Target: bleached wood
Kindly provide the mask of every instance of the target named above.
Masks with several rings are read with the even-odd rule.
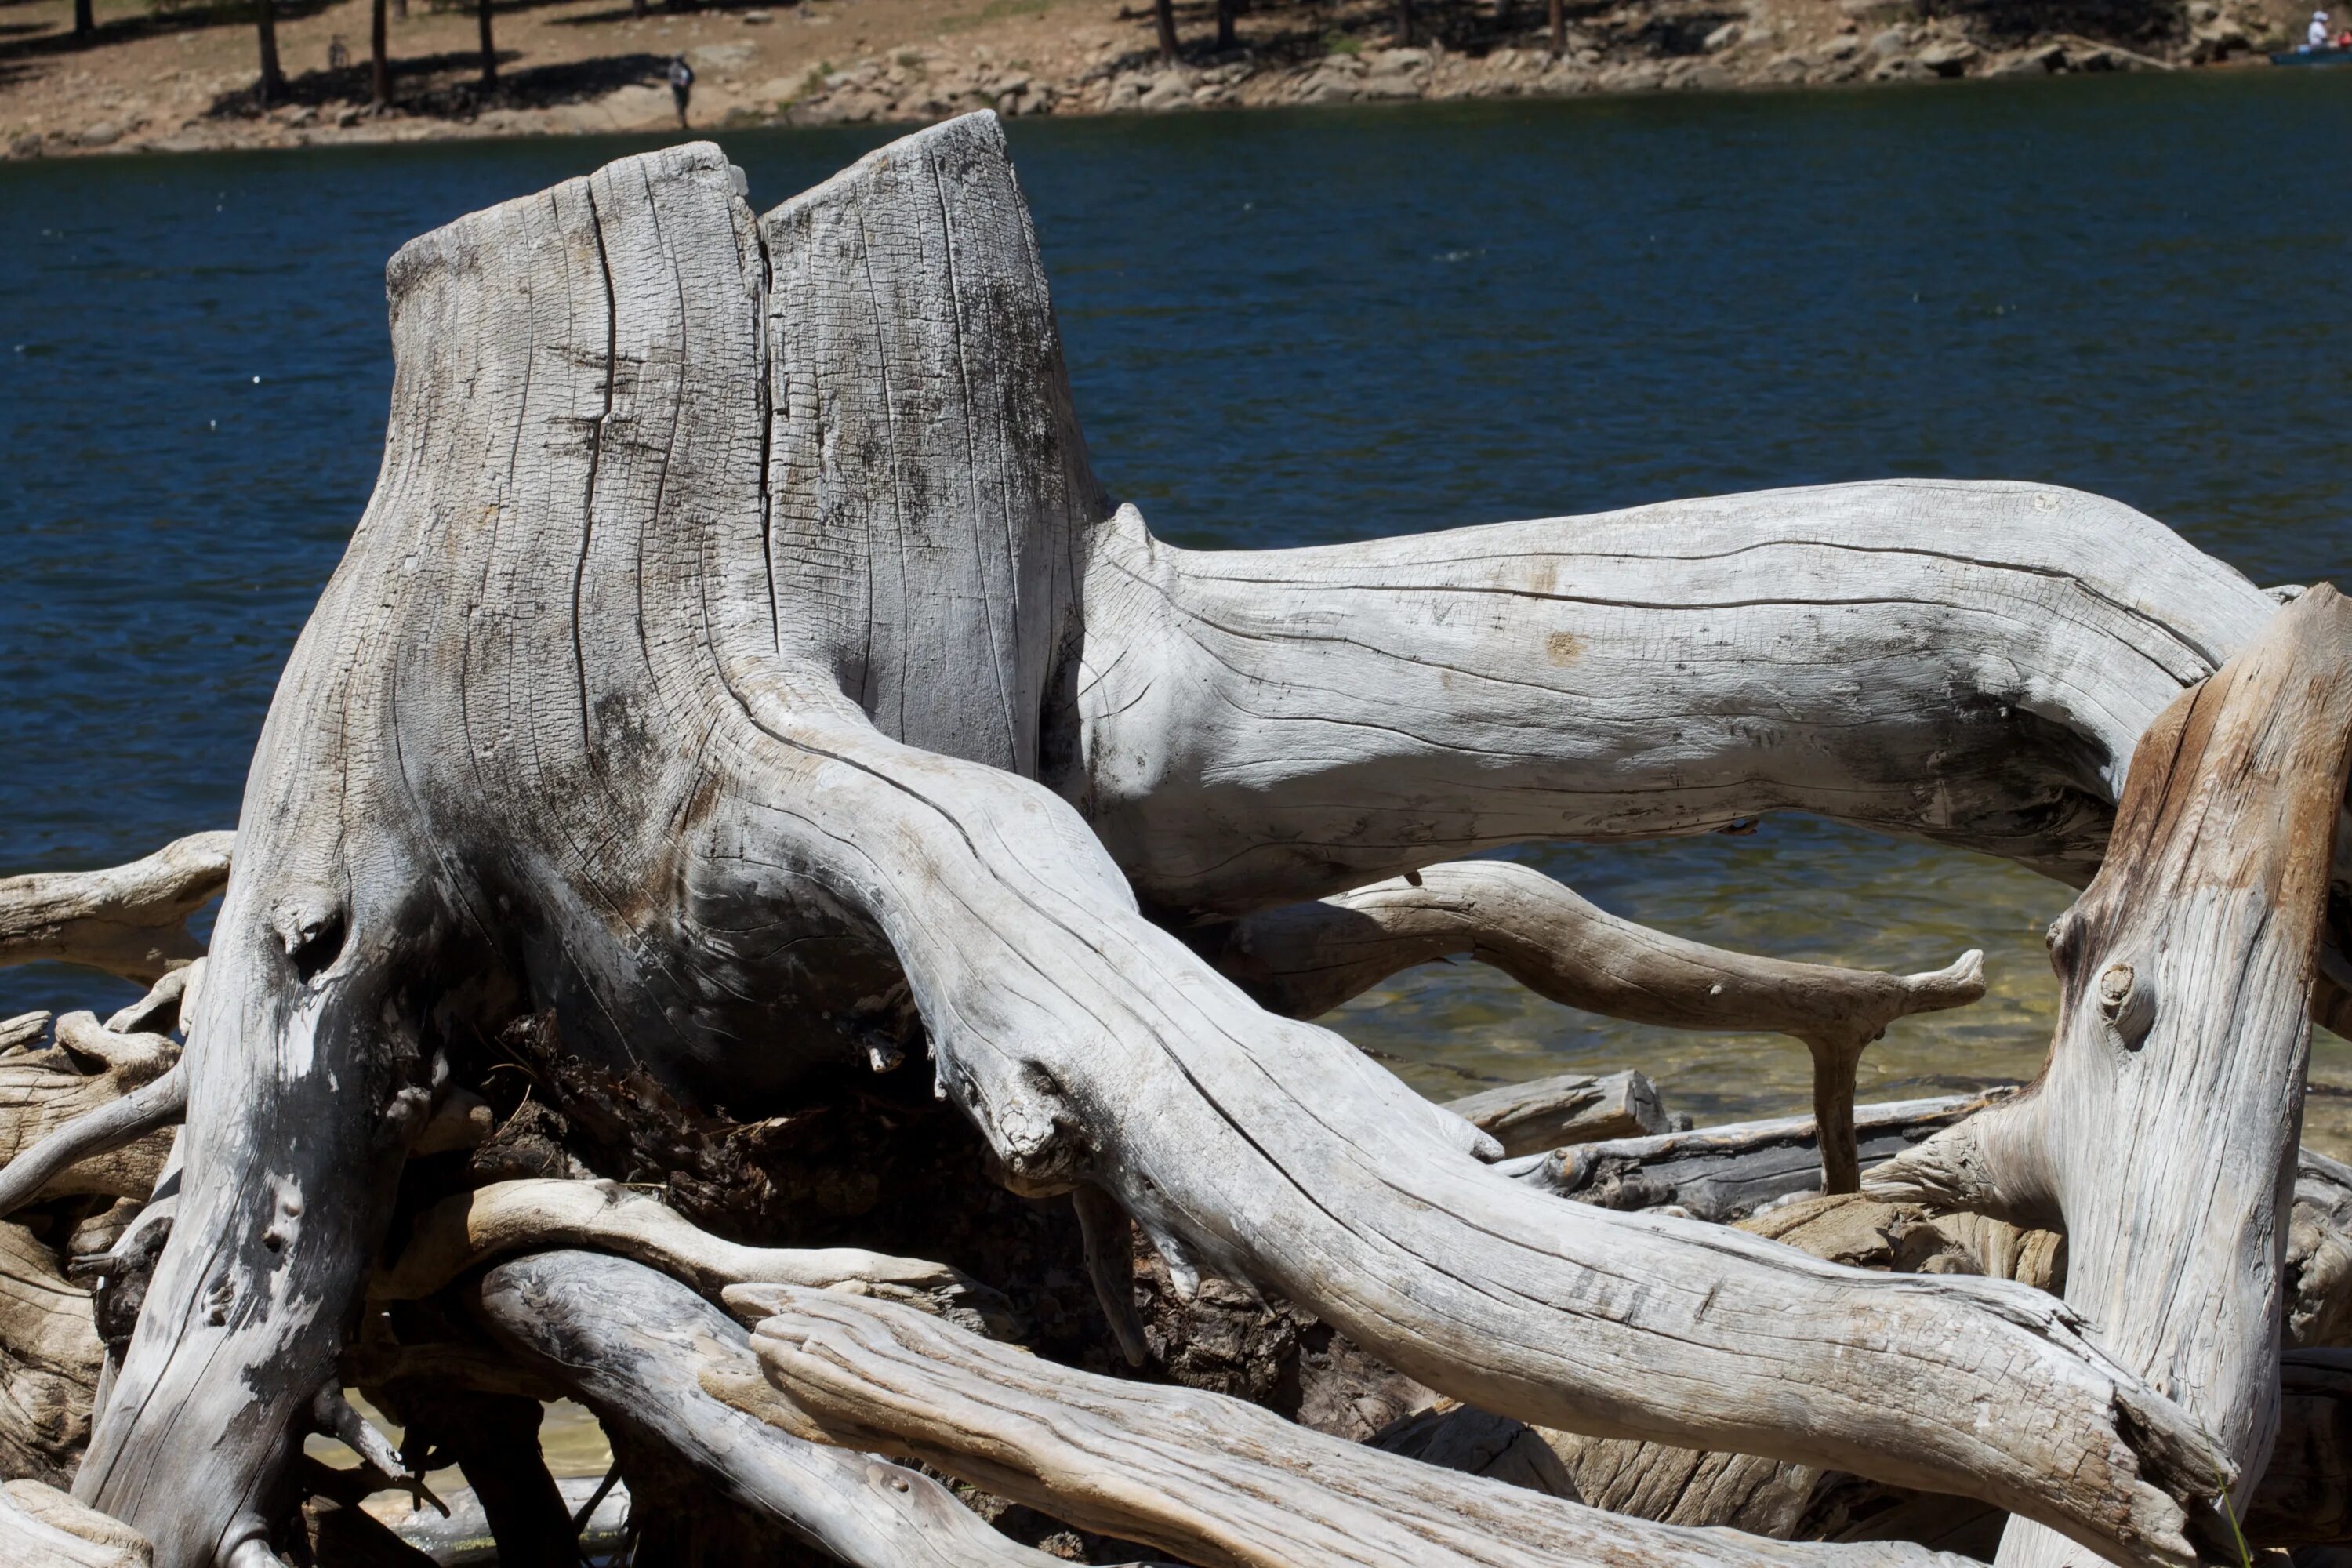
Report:
[[[234,833],[210,832],[185,837],[133,863],[96,871],[40,873],[0,879],[0,964],[56,962],[91,967],[146,984],[204,952],[185,927],[186,918],[221,891],[228,877]]]
[[[1315,1017],[1403,969],[1444,957],[1469,956],[1496,966],[1549,1000],[1602,1015],[1676,1028],[1779,1032],[1801,1040],[1814,1058],[1815,1108],[1828,1191],[1855,1191],[1859,1173],[1853,1126],[1855,1073],[1863,1049],[1901,1016],[1969,1004],[1983,995],[1982,954],[1972,950],[1941,971],[1905,975],[1794,963],[1730,952],[1661,932],[1609,914],[1540,871],[1511,862],[1485,860],[1440,864],[1324,899],[1263,910],[1236,921],[1216,956],[1219,966],[1271,1010],[1297,1017]],[[1507,1154],[1579,1141],[1562,1137],[1546,1143],[1504,1139]],[[1622,1129],[1611,1136],[1667,1130],[1662,1126]]]
[[[15,1568],[150,1568],[152,1554],[144,1538],[118,1521],[75,1503],[70,1498],[35,1479],[13,1479],[0,1485],[0,1559]]]
[[[1444,1108],[1496,1139],[1507,1158],[1577,1143],[1668,1132],[1674,1124],[1653,1083],[1637,1070],[1605,1075],[1565,1074],[1523,1083],[1504,1085],[1444,1102]]]
[[[711,1236],[654,1198],[606,1181],[520,1180],[495,1184],[451,1197],[419,1215],[396,1259],[371,1278],[368,1293],[374,1301],[416,1300],[430,1295],[469,1268],[512,1253],[580,1247],[615,1254],[660,1269],[709,1298],[731,1284],[772,1280],[826,1289],[854,1284],[978,1325],[1003,1318],[1002,1297],[958,1270],[943,1265],[847,1247],[794,1249],[746,1247]]]
[[[1740,1220],[1767,1204],[1822,1189],[1822,1165],[1814,1118],[1792,1116],[1575,1145],[1509,1161],[1498,1172],[1532,1188],[1608,1208],[1638,1211],[1674,1207],[1702,1220],[1727,1223]],[[1855,1112],[1860,1149],[1871,1162],[1884,1161],[1997,1102],[1984,1094],[1971,1094],[1862,1105]]]
[[[1610,512],[1292,550],[1192,552],[1152,538],[1131,508],[1095,535],[1084,586],[1087,638],[1080,695],[1084,773],[1065,785],[1150,903],[1233,913],[1340,890],[1483,847],[1541,837],[1619,840],[1728,827],[1765,811],[1790,809],[1996,854],[2081,883],[2095,870],[2135,744],[2171,699],[2250,640],[2279,606],[2238,573],[2123,504],[2048,485],[1907,479],[1671,501]]]
[[[90,1291],[67,1279],[56,1254],[20,1226],[0,1223],[0,1474],[63,1485],[69,1479],[89,1432],[91,1406],[104,1352],[95,1330]]]
[[[864,1065],[871,1005],[904,983],[921,1016],[940,1089],[984,1133],[1008,1180],[1031,1193],[1103,1188],[1170,1257],[1286,1294],[1413,1377],[1499,1414],[1623,1435],[1738,1447],[1979,1495],[2145,1561],[2186,1562],[2185,1509],[2229,1479],[2193,1425],[2089,1342],[2073,1314],[2019,1286],[1864,1276],[1688,1222],[1563,1205],[1480,1167],[1494,1143],[1318,1028],[1266,1015],[1138,906],[1247,913],[1515,837],[1669,832],[1797,806],[2086,873],[2104,831],[2135,718],[2260,626],[2272,602],[2136,513],[2035,487],[1860,486],[1244,561],[1165,552],[1130,515],[1100,528],[1034,245],[994,121],[975,116],[911,137],[756,223],[717,148],[674,147],[469,217],[405,247],[389,271],[396,370],[380,484],[283,677],[248,779],[233,873],[191,1024],[184,1187],[172,1236],[77,1489],[150,1531],[164,1568],[260,1550],[260,1510],[390,1218],[399,1163],[430,1110],[440,1032],[488,1038],[520,1012],[553,1014],[568,1050],[705,1106],[783,1102],[807,1075]]]
[[[2324,584],[2308,590],[2211,679],[2166,710],[2142,743],[2105,868],[2049,936],[2063,990],[2060,1026],[2042,1078],[2015,1101],[1973,1118],[1874,1172],[1871,1187],[1890,1195],[1988,1208],[2014,1220],[2057,1215],[2069,1238],[2068,1299],[2099,1324],[2100,1340],[2210,1421],[2240,1468],[2239,1505],[2265,1464],[2276,1423],[2284,1253],[2294,1195],[2313,986],[2352,730],[2352,605]],[[2000,1563],[2013,1565],[2085,1563],[2080,1548],[2021,1524],[2005,1534]]]
[[[734,1388],[733,1395],[798,1436],[916,1458],[1089,1529],[1143,1542],[1213,1568],[1365,1568],[1593,1564],[1923,1564],[1952,1561],[1910,1548],[1807,1548],[1761,1542],[1726,1531],[1693,1531],[1641,1524],[1486,1478],[1459,1474],[1311,1432],[1238,1400],[1196,1391],[1126,1383],[1066,1369],[945,1328],[928,1331],[897,1307],[797,1289],[782,1293],[790,1310],[759,1322],[751,1342],[781,1399]]]
[[[698,1470],[729,1497],[853,1568],[1045,1568],[1055,1560],[997,1533],[930,1478],[877,1458],[802,1441],[732,1407],[705,1390],[698,1379],[760,1383],[747,1332],[688,1287],[644,1266],[597,1254],[558,1250],[499,1264],[484,1277],[475,1293],[478,1314],[499,1336],[564,1383],[601,1417],[641,1433]]]
[[[152,1190],[170,1149],[173,1134],[163,1130],[182,1117],[185,1088],[178,1068],[182,1047],[165,1035],[117,1033],[100,1025],[91,1014],[77,1011],[59,1017],[56,1026],[57,1052],[0,1061],[0,1218],[38,1198],[92,1194],[143,1199]]]
[[[2284,1325],[2286,1343],[2299,1347],[2334,1347],[2352,1344],[2352,1167],[2307,1149],[2299,1150],[2283,1272],[2288,1293]]]

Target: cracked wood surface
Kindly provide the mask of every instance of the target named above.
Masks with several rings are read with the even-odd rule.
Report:
[[[1188,552],[1152,538],[1131,508],[1097,533],[1085,584],[1084,779],[1066,786],[1150,904],[1232,913],[1340,890],[1479,848],[1530,838],[1633,839],[1727,827],[1765,811],[1789,809],[1996,854],[2082,885],[2096,868],[2135,744],[2166,703],[2246,643],[2277,609],[2276,600],[2149,518],[2109,500],[2034,484],[1904,479],[1664,502],[1603,514],[1496,524],[1340,545],[1260,552]]]
[[[2062,1306],[2013,1286],[1864,1276],[1691,1223],[1563,1206],[1479,1166],[1495,1145],[1320,1029],[1266,1015],[1142,910],[1294,902],[1509,837],[1670,832],[1797,805],[2077,872],[2093,863],[2137,715],[2260,626],[2272,602],[2137,513],[2037,487],[1850,486],[1263,559],[1188,557],[1150,543],[1134,516],[1073,536],[1095,511],[1034,240],[993,120],[980,115],[912,136],[757,222],[717,148],[674,147],[466,218],[405,247],[389,270],[396,367],[383,479],[282,679],[249,778],[234,869],[191,1031],[179,1214],[77,1489],[150,1531],[163,1568],[251,1554],[290,1424],[325,1377],[430,1098],[437,1037],[552,1011],[571,1048],[612,1068],[645,1068],[688,1104],[774,1105],[807,1073],[866,1061],[866,1021],[904,983],[922,1017],[940,1085],[1027,1191],[1100,1186],[1147,1227],[1181,1280],[1198,1266],[1280,1289],[1411,1375],[1499,1414],[1611,1433],[1739,1447],[1979,1495],[2142,1561],[2185,1562],[2184,1508],[2226,1480],[2193,1425],[2095,1349]],[[1265,665],[1202,665],[1203,593],[1242,626],[1340,626],[1308,650],[1366,688],[1333,696],[1263,637]],[[1556,591],[1646,550],[1691,579],[1664,618]],[[1599,697],[1555,704],[1515,677],[1525,633]],[[2030,559],[1987,566],[1879,542],[1936,528]],[[2130,549],[2130,593],[2075,570],[2110,533]],[[1464,714],[1443,742],[1415,738],[1443,705]],[[1664,681],[1644,710],[1612,670]],[[1476,644],[1452,670],[1430,642]]]
[[[22,1226],[0,1223],[0,1473],[62,1486],[69,1479],[89,1432],[91,1410],[103,1357],[89,1289],[66,1279],[58,1256]]]
[[[1875,1565],[1959,1563],[1914,1547],[1805,1547],[1761,1541],[1729,1531],[1684,1530],[1637,1522],[1486,1478],[1454,1472],[1308,1431],[1238,1400],[1195,1391],[1130,1384],[1058,1366],[923,1321],[894,1306],[793,1289],[776,1293],[787,1309],[757,1323],[752,1342],[772,1390],[730,1387],[730,1396],[798,1436],[916,1458],[1090,1529],[1146,1542],[1211,1568],[1584,1568],[1588,1565]]]

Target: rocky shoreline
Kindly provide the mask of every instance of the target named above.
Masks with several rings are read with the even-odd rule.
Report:
[[[2252,47],[2241,20],[2203,5],[2189,58],[2170,60],[2086,38],[2042,39],[2007,51],[1980,47],[1956,19],[1906,20],[1889,15],[1907,8],[1875,1],[1847,7],[1858,25],[1800,47],[1781,47],[1773,33],[1730,22],[1708,37],[1704,53],[1661,61],[1613,47],[1603,31],[1571,30],[1567,50],[1505,47],[1474,56],[1434,42],[1426,47],[1337,50],[1306,65],[1239,59],[1174,65],[1134,61],[1131,51],[1108,51],[1076,78],[1059,80],[919,48],[865,60],[820,79],[779,116],[790,124],[921,122],[983,105],[1007,114],[1162,112],[1186,110],[1826,86],[1849,83],[2173,69],[2229,60]]]
[[[98,92],[96,119],[12,133],[5,147],[16,159],[116,151],[162,152],[663,130],[676,125],[667,89],[647,68],[674,48],[697,68],[696,131],[787,125],[920,124],[985,106],[1008,116],[1108,114],[1404,101],[1823,87],[1844,84],[2178,69],[2253,62],[2289,32],[2275,0],[2191,0],[2158,36],[2121,42],[2067,33],[1994,37],[1969,14],[1927,9],[1917,0],[1751,0],[1729,21],[1722,9],[1677,12],[1662,0],[1574,13],[1556,52],[1537,10],[1515,18],[1486,0],[1414,47],[1391,47],[1392,9],[1367,5],[1318,34],[1256,11],[1237,48],[1163,61],[1154,45],[1149,7],[1071,18],[1058,31],[964,28],[916,16],[897,31],[932,34],[873,47],[884,11],[871,0],[805,0],[790,10],[719,12],[617,25],[641,51],[570,66],[635,61],[636,77],[537,102],[516,91],[479,96],[453,68],[380,110],[325,72],[299,79],[311,89],[267,111],[251,103],[234,72],[199,82],[177,102]],[[867,47],[842,65],[821,58],[793,67],[830,37],[814,29],[844,17],[859,21]]]

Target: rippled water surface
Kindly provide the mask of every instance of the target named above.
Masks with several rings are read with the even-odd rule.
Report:
[[[1016,124],[1013,147],[1035,210],[1087,432],[1104,476],[1177,542],[1247,546],[1330,541],[1724,490],[1889,475],[2012,477],[2062,482],[2123,497],[2265,583],[2347,576],[2352,397],[2340,290],[2352,210],[2307,188],[2313,154],[2352,133],[2352,76],[2260,73],[1832,93]],[[100,865],[233,819],[247,756],[277,672],[373,483],[389,382],[381,267],[399,242],[462,212],[587,170],[634,143],[575,141],[0,166],[0,870]],[[2038,935],[2067,893],[2005,865],[1786,818],[1750,837],[1528,853],[1609,908],[1685,934],[1786,956],[1913,968],[1984,946],[1994,994],[1971,1010],[1902,1024],[1864,1064],[1871,1093],[2032,1072],[2047,1043],[2053,989]],[[1433,1094],[1545,1071],[1642,1066],[1702,1121],[1799,1108],[1807,1084],[1802,1051],[1774,1037],[1686,1037],[1590,1018],[1529,998],[1489,971],[1441,965],[1399,978],[1335,1020]],[[882,138],[877,133],[763,132],[726,139],[763,206],[807,185]],[[2352,1154],[2352,1048],[2321,1039],[2310,1140]],[[123,990],[61,971],[0,971],[0,1011],[113,1001]]]

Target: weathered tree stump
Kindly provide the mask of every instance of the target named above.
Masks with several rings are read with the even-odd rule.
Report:
[[[619,1248],[708,1288],[803,1245],[894,1247],[813,1275],[974,1307],[957,1258],[879,1236],[777,1236],[811,1219],[754,1158],[826,1133],[810,1107],[852,1103],[903,1142],[926,1086],[955,1110],[1004,1185],[1055,1205],[1060,1247],[1118,1310],[1130,1217],[1179,1294],[1273,1294],[1407,1376],[1501,1416],[1968,1494],[2123,1562],[2189,1564],[2268,1429],[2105,1347],[2073,1310],[2016,1281],[1876,1274],[1685,1217],[1559,1203],[1463,1116],[1426,1103],[1331,1033],[1265,1010],[1234,982],[1306,988],[1333,911],[1379,926],[1389,964],[1444,936],[1570,999],[1696,1026],[1768,1026],[1815,1048],[1820,1116],[1803,1159],[1848,1186],[1852,1057],[1888,1020],[1973,994],[1974,966],[1904,978],[1744,959],[1613,923],[1550,885],[1488,900],[1500,872],[1439,866],[1511,841],[1700,833],[1786,808],[2001,855],[2081,884],[2097,872],[2143,731],[2235,654],[2227,737],[2262,734],[2256,697],[2329,702],[2243,673],[2335,611],[2320,588],[2290,609],[2128,508],[2044,486],[1881,483],[1734,497],[1309,551],[1198,554],[1162,544],[1090,474],[1034,240],[994,120],[980,115],[910,137],[760,219],[715,147],[674,147],[468,217],[404,247],[388,272],[397,373],[380,485],[285,672],[252,767],[228,884],[175,1084],[50,1146],[62,1169],[184,1098],[187,1124],[117,1260],[169,1231],[75,1491],[151,1538],[159,1568],[255,1568],[291,1521],[293,1441],[355,1384],[525,1399],[562,1365],[649,1468],[726,1491],[725,1531],[809,1522],[753,1434],[693,1426],[678,1368],[726,1341],[675,1300],[660,1333],[601,1315],[571,1245]],[[1067,1515],[1244,1561],[1270,1522],[1218,1468],[1216,1422],[1252,1434],[1252,1485],[1312,1470],[1349,1522],[1284,1550],[1385,1561],[1439,1532],[1453,1561],[1921,1562],[1923,1553],[1687,1538],[1347,1448],[1251,1407],[1178,1399],[1192,1434],[1153,1485],[1060,1471],[1034,1430],[985,1473]],[[976,1358],[1047,1404],[1095,1399],[1089,1465],[1141,1463],[1135,1389],[1114,1393],[882,1300],[796,1295],[769,1358],[828,1433],[890,1434],[878,1387],[817,1366],[830,1333],[906,1372]],[[2352,913],[2321,902],[2343,773],[2339,750],[2289,758],[2304,837],[2228,910],[2261,910],[2263,1037],[2345,1004],[2310,956]],[[702,1237],[571,1178],[661,1181],[687,1217],[760,1220]],[[932,1202],[831,1172],[824,1221]],[[2092,910],[2136,869],[2150,806],[2134,795]],[[167,940],[107,940],[89,962],[169,963]],[[1462,877],[1485,888],[1466,926],[1423,894]],[[2250,1169],[2294,1146],[2293,1117],[2243,1145]],[[526,1115],[495,1067],[522,1066],[551,1100]],[[867,1542],[954,1539],[896,1513]],[[1118,1317],[1124,1351],[1153,1352],[1153,1325]],[[534,1357],[484,1356],[483,1324]]]

